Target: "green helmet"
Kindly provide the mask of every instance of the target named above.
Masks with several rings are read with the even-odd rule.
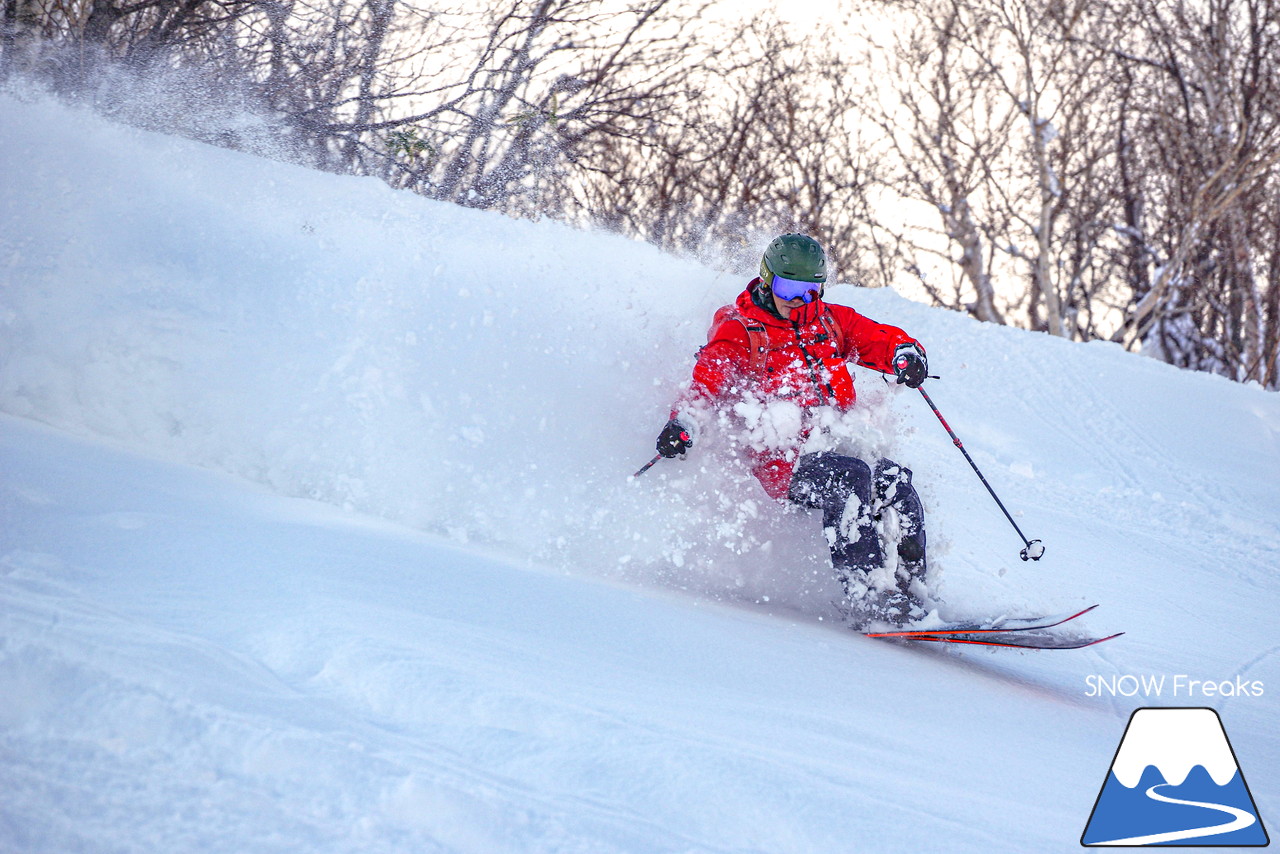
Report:
[[[806,235],[795,233],[789,233],[780,236],[771,241],[764,253],[761,264],[760,275],[764,285],[770,285],[774,274],[792,280],[824,284],[827,278],[826,259],[822,246],[814,239]]]

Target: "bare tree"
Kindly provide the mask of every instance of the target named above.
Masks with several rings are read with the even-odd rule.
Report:
[[[1275,218],[1280,151],[1280,83],[1272,72],[1280,55],[1280,9],[1275,0],[1146,0],[1106,3],[1071,0],[908,0],[896,4],[862,3],[859,8],[902,16],[891,42],[864,62],[889,66],[888,82],[872,77],[860,102],[880,130],[888,154],[877,177],[895,197],[923,203],[938,213],[936,230],[913,223],[879,244],[886,268],[920,269],[930,253],[958,271],[960,285],[949,291],[928,279],[923,284],[935,301],[999,322],[1012,318],[1033,328],[1080,339],[1108,337],[1178,364],[1276,385]]]
[[[587,206],[604,222],[667,247],[747,268],[765,238],[783,230],[804,230],[819,236],[828,246],[834,264],[846,279],[873,278],[865,250],[872,242],[858,213],[865,205],[869,153],[853,120],[849,82],[851,68],[833,44],[811,34],[800,40],[773,17],[765,15],[722,33],[720,52],[703,55],[675,114],[658,115],[646,135],[626,140],[606,140],[594,161],[598,178],[588,186]]]
[[[842,277],[878,285],[916,274],[932,300],[990,322],[1012,323],[1081,341],[1104,336],[1177,364],[1280,387],[1280,55],[1280,0],[847,0],[856,20],[875,19],[854,51],[837,35],[795,33],[767,13],[737,26],[691,28],[703,0],[487,0],[450,9],[409,0],[0,0],[0,75],[35,74],[130,121],[345,172],[380,176],[395,186],[464,205],[599,224],[681,251],[745,266],[765,237],[783,229],[809,230],[829,245]],[[242,129],[241,114],[255,115],[267,138],[256,148]]]
[[[1005,322],[997,302],[994,277],[996,247],[1009,227],[1001,212],[991,205],[990,184],[1008,180],[1007,167],[999,158],[1009,145],[1017,115],[984,81],[990,72],[984,56],[995,47],[991,29],[976,18],[966,4],[947,0],[912,0],[889,11],[896,23],[890,45],[878,45],[876,34],[868,34],[864,68],[888,68],[887,76],[868,76],[860,103],[867,119],[880,129],[890,157],[884,159],[878,179],[895,198],[924,203],[941,218],[937,229],[917,220],[891,230],[894,239],[886,245],[896,257],[885,263],[890,270],[899,265],[915,273],[936,303],[969,312],[982,321]],[[956,265],[964,281],[947,293],[926,274],[930,256]],[[860,7],[866,15],[886,12],[882,4]]]
[[[1135,287],[1123,326],[1113,337],[1133,347],[1138,345],[1176,364],[1214,371],[1276,387],[1276,333],[1275,223],[1280,155],[1280,84],[1273,72],[1280,57],[1279,6],[1272,0],[1228,0],[1160,2],[1142,1],[1113,10],[1131,36],[1110,52],[1132,85],[1138,110],[1125,129],[1126,209],[1130,211],[1130,280]]]
[[[929,206],[938,214],[938,228],[912,222],[887,248],[906,269],[920,271],[932,255],[958,268],[962,284],[949,293],[926,278],[922,283],[937,303],[964,309],[984,321],[1005,322],[1015,310],[1029,327],[1068,337],[1088,337],[1096,324],[1092,309],[1096,295],[1107,291],[1106,244],[1114,241],[1104,194],[1098,192],[1110,153],[1106,139],[1095,132],[1099,112],[1107,111],[1108,70],[1100,57],[1078,43],[1081,32],[1096,33],[1106,23],[1090,13],[1090,4],[1082,0],[909,0],[892,8],[902,19],[891,42],[880,46],[872,36],[866,66],[891,68],[888,80],[871,77],[861,103],[893,154],[881,179],[895,197]]]
[[[574,216],[581,176],[593,172],[592,153],[606,140],[622,141],[642,137],[665,114],[675,111],[696,60],[668,0],[610,3],[603,0],[509,0],[493,4],[482,16],[481,38],[456,39],[449,53],[456,58],[451,75],[412,77],[394,99],[421,107],[412,113],[392,112],[389,97],[368,113],[380,117],[353,122],[348,131],[365,134],[362,167],[372,172],[381,167],[396,184],[463,205],[499,209],[518,214]],[[395,162],[384,160],[389,137]]]

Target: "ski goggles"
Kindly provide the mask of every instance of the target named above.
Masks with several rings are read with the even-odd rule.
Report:
[[[793,280],[784,278],[775,274],[770,287],[773,294],[783,301],[787,301],[802,298],[806,304],[812,302],[817,296],[822,287],[822,283]]]

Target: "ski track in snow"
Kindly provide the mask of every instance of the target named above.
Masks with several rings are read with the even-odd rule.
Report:
[[[688,636],[691,613],[621,591],[631,610],[618,612],[614,593],[603,626],[590,617],[603,602],[587,600],[581,630],[556,617],[561,628],[525,636],[521,603],[552,604],[536,587],[540,575],[500,569],[456,552],[463,578],[477,572],[486,587],[497,570],[516,605],[430,582],[431,596],[405,588],[399,614],[390,596],[416,573],[402,559],[437,561],[449,554],[406,532],[348,531],[354,520],[315,511],[310,534],[276,521],[290,506],[240,495],[233,483],[209,497],[176,485],[188,474],[90,453],[0,418],[13,471],[27,483],[35,473],[62,489],[42,503],[8,501],[15,533],[31,541],[46,521],[59,520],[80,536],[39,552],[29,549],[5,557],[1,676],[13,699],[3,730],[4,776],[17,813],[44,817],[18,823],[29,850],[245,850],[286,850],[304,841],[312,850],[524,850],[643,851],[798,850],[854,832],[860,822],[839,803],[856,791],[858,806],[983,850],[1006,835],[943,802],[915,801],[892,781],[895,768],[922,758],[882,697],[861,699],[856,717],[881,722],[863,732],[844,719],[861,692],[856,681],[832,699],[813,689],[757,692],[721,678],[710,688],[651,661],[653,650],[636,649],[635,637],[657,648],[674,639],[682,658],[709,639]],[[111,491],[83,471],[92,470],[144,502],[148,483],[167,507],[126,511],[152,525],[119,524]],[[728,668],[746,678],[774,681],[789,668],[753,664],[770,646],[746,634],[755,657],[708,662],[707,675]],[[601,667],[582,670],[586,686],[565,680],[564,631],[593,639],[574,656],[607,653]],[[228,526],[239,532],[234,542],[258,544],[240,556],[202,560],[202,537]],[[846,656],[858,641],[835,629],[819,631],[804,644]],[[365,576],[369,589],[345,607],[351,579],[323,566],[365,554],[350,570]],[[767,821],[743,822],[724,800],[770,804]],[[718,631],[761,622],[759,614],[729,608]],[[893,836],[873,821],[859,833],[893,850]],[[939,663],[929,680],[938,687],[954,662]],[[659,710],[674,707],[692,711],[693,725]],[[180,570],[169,574],[151,563],[159,557]],[[507,673],[508,656],[531,674]],[[899,679],[876,667],[876,684]],[[584,582],[556,580],[563,594]],[[797,640],[770,630],[785,648]],[[118,545],[95,557],[94,543]],[[825,661],[810,648],[808,668]],[[169,808],[186,802],[197,815]]]

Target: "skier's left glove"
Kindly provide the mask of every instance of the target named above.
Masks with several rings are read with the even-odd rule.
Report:
[[[898,346],[895,351],[892,363],[893,371],[899,384],[904,384],[909,388],[917,388],[922,385],[928,374],[927,361],[923,348],[915,343],[906,343]]]
[[[656,449],[659,454],[666,458],[673,458],[684,453],[693,446],[693,440],[690,432],[677,418],[671,418],[664,427],[657,440]]]

